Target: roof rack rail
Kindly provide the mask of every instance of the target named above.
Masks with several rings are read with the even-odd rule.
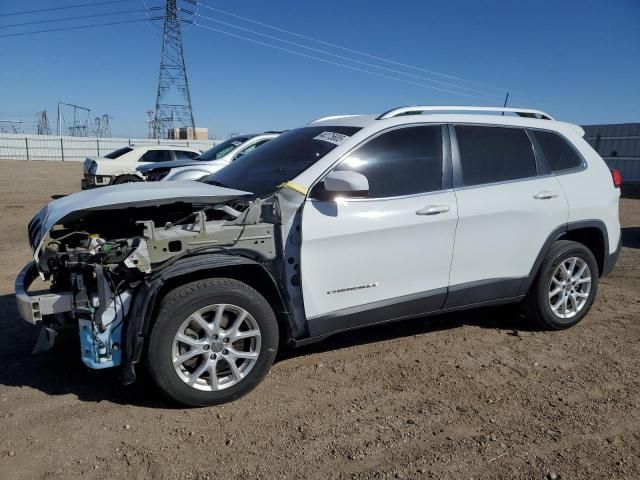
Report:
[[[307,125],[309,125],[323,121],[344,118],[356,117],[360,115],[355,114],[351,114],[349,115],[335,115],[331,116],[321,117],[312,121]]]
[[[539,110],[520,108],[498,107],[462,106],[408,106],[393,109],[385,112],[376,118],[378,120],[386,119],[406,115],[413,115],[422,114],[426,112],[505,112],[514,113],[519,116],[529,118],[533,118],[549,120],[555,120],[548,114]]]

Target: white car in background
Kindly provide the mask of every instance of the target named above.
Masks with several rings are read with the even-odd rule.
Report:
[[[188,180],[197,180],[216,172],[234,161],[251,152],[278,136],[282,132],[264,132],[266,133],[235,136],[192,159],[184,159],[158,164],[141,165],[137,170],[139,174],[143,176],[146,181],[165,181]]]
[[[127,146],[116,150],[102,157],[86,157],[83,167],[84,176],[81,182],[81,189],[86,189],[110,185],[142,181],[144,177],[136,170],[139,166],[161,162],[172,162],[178,160],[190,160],[199,156],[202,152],[194,148],[164,145],[149,145],[145,146]]]

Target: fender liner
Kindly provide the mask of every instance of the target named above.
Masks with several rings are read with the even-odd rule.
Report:
[[[126,385],[134,382],[136,378],[135,366],[141,358],[146,334],[147,334],[161,289],[168,280],[191,274],[195,272],[244,265],[256,266],[262,269],[273,282],[282,302],[282,305],[286,305],[282,299],[281,289],[273,276],[262,263],[240,255],[216,252],[197,254],[180,259],[145,278],[137,288],[125,325],[122,342],[123,354],[121,380]]]

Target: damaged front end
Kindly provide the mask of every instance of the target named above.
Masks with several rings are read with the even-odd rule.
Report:
[[[195,182],[173,182],[168,188],[162,184],[134,183],[71,195],[52,202],[41,210],[29,224],[29,239],[34,252],[34,261],[25,267],[16,279],[16,296],[19,313],[27,322],[44,325],[42,346],[53,343],[55,332],[63,328],[79,328],[82,361],[90,368],[101,369],[128,363],[130,368],[140,355],[139,328],[127,328],[129,312],[134,308],[138,292],[149,284],[148,280],[185,258],[205,254],[218,253],[264,264],[274,261],[277,253],[274,237],[275,214],[273,201],[249,199],[252,194]],[[38,276],[49,284],[49,291],[43,294],[29,293],[29,289]]]

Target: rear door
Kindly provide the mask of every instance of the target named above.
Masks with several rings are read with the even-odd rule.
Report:
[[[459,217],[450,276],[450,289],[445,308],[454,307],[513,297],[519,295],[539,253],[548,237],[554,230],[567,223],[568,207],[561,185],[553,175],[543,175],[542,166],[535,156],[533,144],[527,132],[523,128],[474,125],[457,125],[451,129],[454,172],[454,188],[457,199]]]
[[[313,189],[305,204],[302,219],[301,275],[305,309],[312,335],[398,318],[440,309],[445,298],[457,218],[456,202],[443,157],[449,159],[448,136],[440,125],[402,127],[381,133],[346,156],[334,170],[353,170],[364,174],[369,182],[368,198],[324,200],[314,198]]]

